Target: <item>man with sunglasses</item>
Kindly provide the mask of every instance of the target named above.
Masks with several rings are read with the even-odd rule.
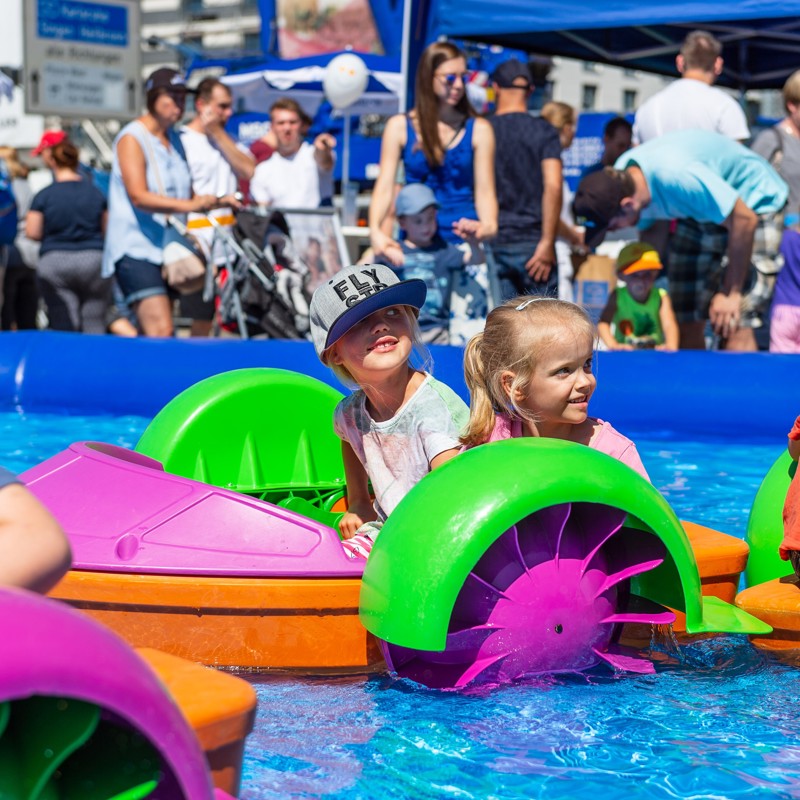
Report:
[[[195,117],[179,131],[191,174],[193,191],[197,195],[231,196],[236,192],[237,180],[250,180],[255,171],[255,159],[247,149],[238,145],[226,131],[225,126],[233,112],[231,90],[216,78],[205,78],[195,89]],[[202,291],[181,297],[181,315],[192,320],[191,335],[196,336],[207,336],[210,332],[214,311],[213,299],[202,301]],[[232,227],[235,221],[233,209],[227,206],[213,210],[208,214],[189,214],[188,226],[192,234],[205,245],[209,253],[213,245],[215,229],[208,216],[213,215],[216,223],[226,228]],[[212,257],[219,266],[225,264],[227,253],[218,238]]]
[[[562,176],[561,145],[557,129],[544,120],[533,116],[527,110],[527,101],[533,89],[529,67],[516,59],[511,59],[497,66],[491,77],[496,99],[496,111],[490,119],[496,138],[495,173],[499,209],[498,234],[491,244],[494,300],[497,304],[516,295],[527,294],[556,296],[558,289],[555,242],[562,201]]]

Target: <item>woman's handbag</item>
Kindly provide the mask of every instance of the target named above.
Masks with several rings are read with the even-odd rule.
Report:
[[[189,294],[202,290],[205,284],[207,267],[205,256],[197,240],[189,234],[185,226],[175,219],[168,218],[164,233],[162,260],[162,276],[169,287],[182,294]]]

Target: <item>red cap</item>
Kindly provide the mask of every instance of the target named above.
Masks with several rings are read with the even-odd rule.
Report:
[[[67,137],[66,132],[59,130],[49,130],[44,132],[37,147],[32,151],[32,155],[36,156],[40,155],[43,150],[54,146],[64,141]]]

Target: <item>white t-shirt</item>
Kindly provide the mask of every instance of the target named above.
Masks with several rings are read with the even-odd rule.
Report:
[[[348,442],[368,474],[375,496],[374,507],[381,521],[385,520],[401,500],[420,479],[430,471],[430,462],[442,452],[460,447],[459,435],[468,422],[469,414],[467,406],[449,387],[428,375],[414,394],[392,419],[376,423],[366,410],[366,395],[360,390],[343,399],[336,408],[334,416],[335,433],[344,441]]]
[[[284,156],[277,152],[256,167],[255,174],[250,183],[250,191],[253,198],[257,203],[282,208],[319,208],[322,199],[329,198],[333,195],[333,186],[332,171],[325,171],[319,168],[314,156],[315,148],[309,142],[303,142],[297,152],[291,156]]]
[[[212,195],[219,196],[235,193],[237,186],[236,177],[230,165],[212,139],[205,134],[183,126],[179,131],[189,167],[192,181],[192,188],[195,195]],[[190,213],[188,217],[191,233],[210,249],[214,236],[215,229],[208,224],[197,228],[191,223],[198,220],[200,224],[206,221],[206,217],[212,215],[218,220],[228,220],[225,229],[229,230],[231,226],[230,221],[233,217],[233,210],[227,207],[212,210],[208,215]],[[217,239],[214,255],[215,263],[222,263],[227,259],[224,245]],[[242,146],[238,147],[243,152],[249,152]]]
[[[750,134],[744,111],[734,98],[721,89],[692,78],[681,78],[648,99],[636,112],[633,130],[633,141],[642,144],[669,132],[688,129],[700,129],[718,133],[734,140],[747,140]]]

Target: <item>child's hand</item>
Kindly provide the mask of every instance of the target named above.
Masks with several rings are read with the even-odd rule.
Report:
[[[667,352],[676,352],[677,348],[672,347],[665,344],[659,344],[661,345],[656,345],[655,350]]]
[[[452,231],[461,238],[467,240],[471,238],[480,239],[482,230],[481,221],[472,219],[462,218],[452,223]]]
[[[360,515],[348,510],[344,515],[339,523],[339,527],[342,538],[346,540],[352,538],[356,532],[365,522]]]
[[[399,267],[404,265],[404,256],[401,246],[395,241],[385,234],[379,231],[373,231],[371,234],[371,245],[373,252],[376,257],[384,257],[393,266]]]

